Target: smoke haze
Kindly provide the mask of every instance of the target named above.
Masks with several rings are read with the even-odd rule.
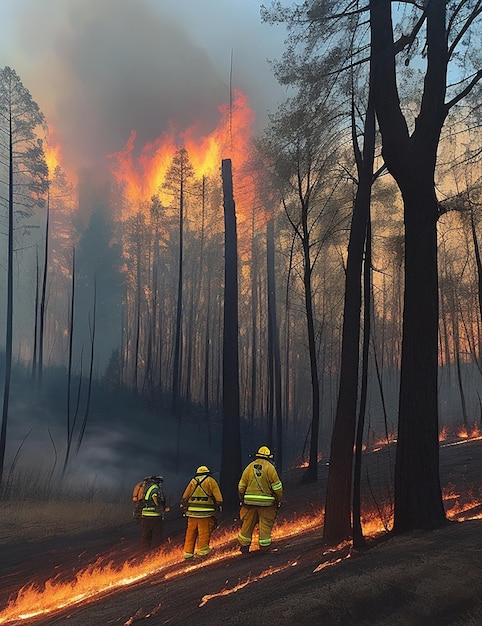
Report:
[[[218,106],[229,100],[230,51],[234,51],[234,86],[245,91],[263,116],[273,94],[260,89],[270,71],[262,47],[269,42],[256,39],[252,24],[260,28],[259,3],[247,2],[239,9],[238,3],[213,0],[207,3],[139,0],[51,0],[40,2],[33,0],[9,0],[7,23],[12,23],[2,53],[4,64],[14,68],[54,128],[63,150],[64,163],[68,168],[101,167],[106,156],[121,149],[134,129],[137,135],[136,146],[152,141],[167,131],[181,131],[197,123],[200,133],[210,132],[218,117]]]

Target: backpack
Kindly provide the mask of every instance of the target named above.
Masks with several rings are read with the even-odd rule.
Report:
[[[132,502],[138,502],[143,500],[147,487],[149,480],[148,478],[144,478],[144,479],[136,484],[133,489],[132,496]]]
[[[144,497],[147,490],[153,483],[157,483],[159,486],[163,481],[162,477],[158,476],[150,476],[145,478],[134,486],[132,494],[132,501],[136,504],[133,511],[133,518],[136,523],[139,524],[141,520],[142,514],[142,510],[145,505]]]

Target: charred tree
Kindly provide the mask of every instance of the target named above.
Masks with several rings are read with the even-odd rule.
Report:
[[[324,531],[324,539],[327,543],[336,544],[352,535],[351,495],[352,491],[353,453],[356,424],[359,370],[360,321],[362,298],[361,278],[372,187],[375,143],[375,116],[372,100],[369,98],[365,119],[363,152],[359,149],[354,116],[354,104],[352,108],[352,140],[358,174],[358,184],[355,198],[349,239],[345,283],[340,374],[337,407],[331,442],[330,461],[325,508]]]
[[[251,384],[250,403],[249,407],[251,422],[256,414],[258,401],[258,363],[259,355],[256,347],[258,344],[258,312],[259,308],[258,301],[258,287],[257,282],[258,258],[258,247],[256,243],[255,212],[253,209],[252,213],[251,230],[251,257],[250,272],[251,294],[251,359],[250,374]],[[270,440],[268,445],[271,445]]]
[[[7,207],[7,245],[5,351],[5,373],[3,395],[2,418],[0,433],[0,486],[2,483],[6,448],[12,366],[14,304],[14,221],[28,219],[33,213],[35,208],[43,204],[42,198],[48,187],[48,171],[41,142],[36,135],[37,128],[44,123],[44,118],[38,106],[33,100],[30,93],[23,85],[15,71],[7,66],[0,71],[0,156],[6,171],[7,196],[4,200]]]
[[[38,335],[39,315],[39,283],[40,279],[39,272],[39,268],[38,245],[36,251],[36,288],[35,293],[34,316],[34,324],[33,337],[34,341],[32,359],[32,368],[31,375],[32,383],[35,383],[37,372]]]
[[[477,297],[478,305],[479,319],[482,320],[482,263],[480,249],[475,222],[474,213],[473,209],[471,209],[470,214],[470,220],[472,240],[473,244],[475,257],[476,261],[477,275]],[[480,360],[480,354],[479,357]]]
[[[225,227],[225,259],[223,349],[223,364],[222,369],[223,391],[223,425],[221,470],[220,479],[225,505],[228,510],[235,510],[238,505],[238,492],[237,487],[241,472],[240,409],[238,338],[238,279],[237,234],[235,206],[233,191],[231,159],[223,159],[222,164],[222,173]]]
[[[82,421],[78,435],[76,447],[76,454],[78,453],[82,444],[90,413],[90,409],[92,393],[92,389],[94,366],[95,343],[96,333],[96,321],[97,299],[97,287],[96,280],[94,277],[94,291],[93,304],[92,321],[89,320],[90,338],[90,353],[89,376],[85,408]]]
[[[367,223],[367,233],[365,247],[365,254],[363,270],[363,339],[361,373],[361,384],[359,408],[355,442],[355,456],[353,486],[353,544],[356,549],[364,546],[364,539],[361,518],[361,475],[363,440],[366,412],[368,388],[368,368],[371,327],[371,295],[372,291],[371,280],[371,265],[372,261],[371,246],[371,222],[369,213]]]
[[[268,356],[270,364],[270,376],[269,385],[272,390],[270,396],[272,399],[273,411],[276,421],[276,448],[277,468],[281,473],[283,465],[283,435],[282,402],[281,373],[279,332],[276,305],[276,285],[275,262],[274,221],[271,217],[267,224],[267,275],[268,297]]]
[[[42,385],[44,362],[45,325],[47,298],[48,255],[49,253],[49,241],[50,205],[50,193],[48,193],[47,200],[47,206],[45,232],[45,243],[44,258],[42,278],[42,285],[40,303],[40,323],[39,327],[38,356],[38,381],[40,386]]]
[[[179,204],[179,241],[178,264],[177,297],[173,363],[172,374],[172,413],[180,419],[182,356],[182,323],[183,295],[184,245],[185,198],[187,181],[193,176],[193,169],[190,163],[186,148],[180,148],[175,155],[171,166],[167,174],[167,179],[164,187],[177,195]]]
[[[10,388],[11,380],[13,336],[13,312],[14,308],[13,295],[13,223],[14,219],[13,180],[13,139],[12,114],[10,111],[9,128],[9,170],[8,174],[9,178],[8,201],[8,218],[7,285],[7,311],[5,352],[6,358],[3,402],[2,421],[0,437],[0,484],[3,477],[4,464],[7,434],[7,428]]]
[[[62,473],[62,478],[65,474],[70,456],[72,442],[75,422],[75,419],[72,419],[72,404],[71,400],[72,380],[73,358],[74,317],[75,307],[75,274],[76,270],[75,257],[75,246],[72,252],[72,285],[70,305],[69,324],[69,349],[68,360],[67,383],[67,395],[66,418],[66,448]]]
[[[394,532],[399,533],[419,528],[428,529],[438,527],[446,522],[442,498],[439,473],[438,406],[438,301],[437,222],[439,213],[434,177],[440,133],[449,109],[445,102],[447,70],[449,55],[446,16],[447,5],[443,2],[430,2],[425,5],[419,24],[426,26],[426,44],[427,66],[419,114],[411,135],[401,109],[397,83],[396,46],[393,33],[391,2],[372,0],[370,6],[374,104],[383,142],[382,154],[388,169],[397,182],[403,197],[405,234],[405,282],[397,450],[395,468],[395,497]]]

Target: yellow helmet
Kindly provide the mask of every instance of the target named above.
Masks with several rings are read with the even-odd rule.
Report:
[[[261,446],[256,454],[256,457],[260,457],[270,459],[274,458],[270,450],[267,446]]]
[[[196,474],[209,474],[210,472],[210,471],[207,466],[203,465],[201,466],[199,466],[196,471]]]

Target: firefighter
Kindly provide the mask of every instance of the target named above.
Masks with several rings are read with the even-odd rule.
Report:
[[[197,468],[195,476],[191,479],[182,496],[181,508],[185,510],[185,515],[187,519],[187,525],[184,546],[184,558],[188,559],[194,556],[206,556],[210,551],[210,535],[217,525],[216,513],[222,511],[223,499],[219,486],[206,465]]]
[[[142,501],[141,520],[141,551],[148,551],[159,547],[162,541],[163,535],[163,528],[164,512],[170,510],[166,503],[162,486],[163,478],[160,476],[151,476],[148,479]]]
[[[262,445],[257,452],[254,459],[244,470],[238,485],[238,489],[241,508],[240,513],[240,518],[242,525],[238,535],[238,540],[241,553],[249,553],[254,528],[258,523],[259,529],[259,548],[263,551],[269,550],[271,545],[271,531],[280,505],[283,497],[283,488],[282,483],[272,462],[273,456],[269,448]]]

